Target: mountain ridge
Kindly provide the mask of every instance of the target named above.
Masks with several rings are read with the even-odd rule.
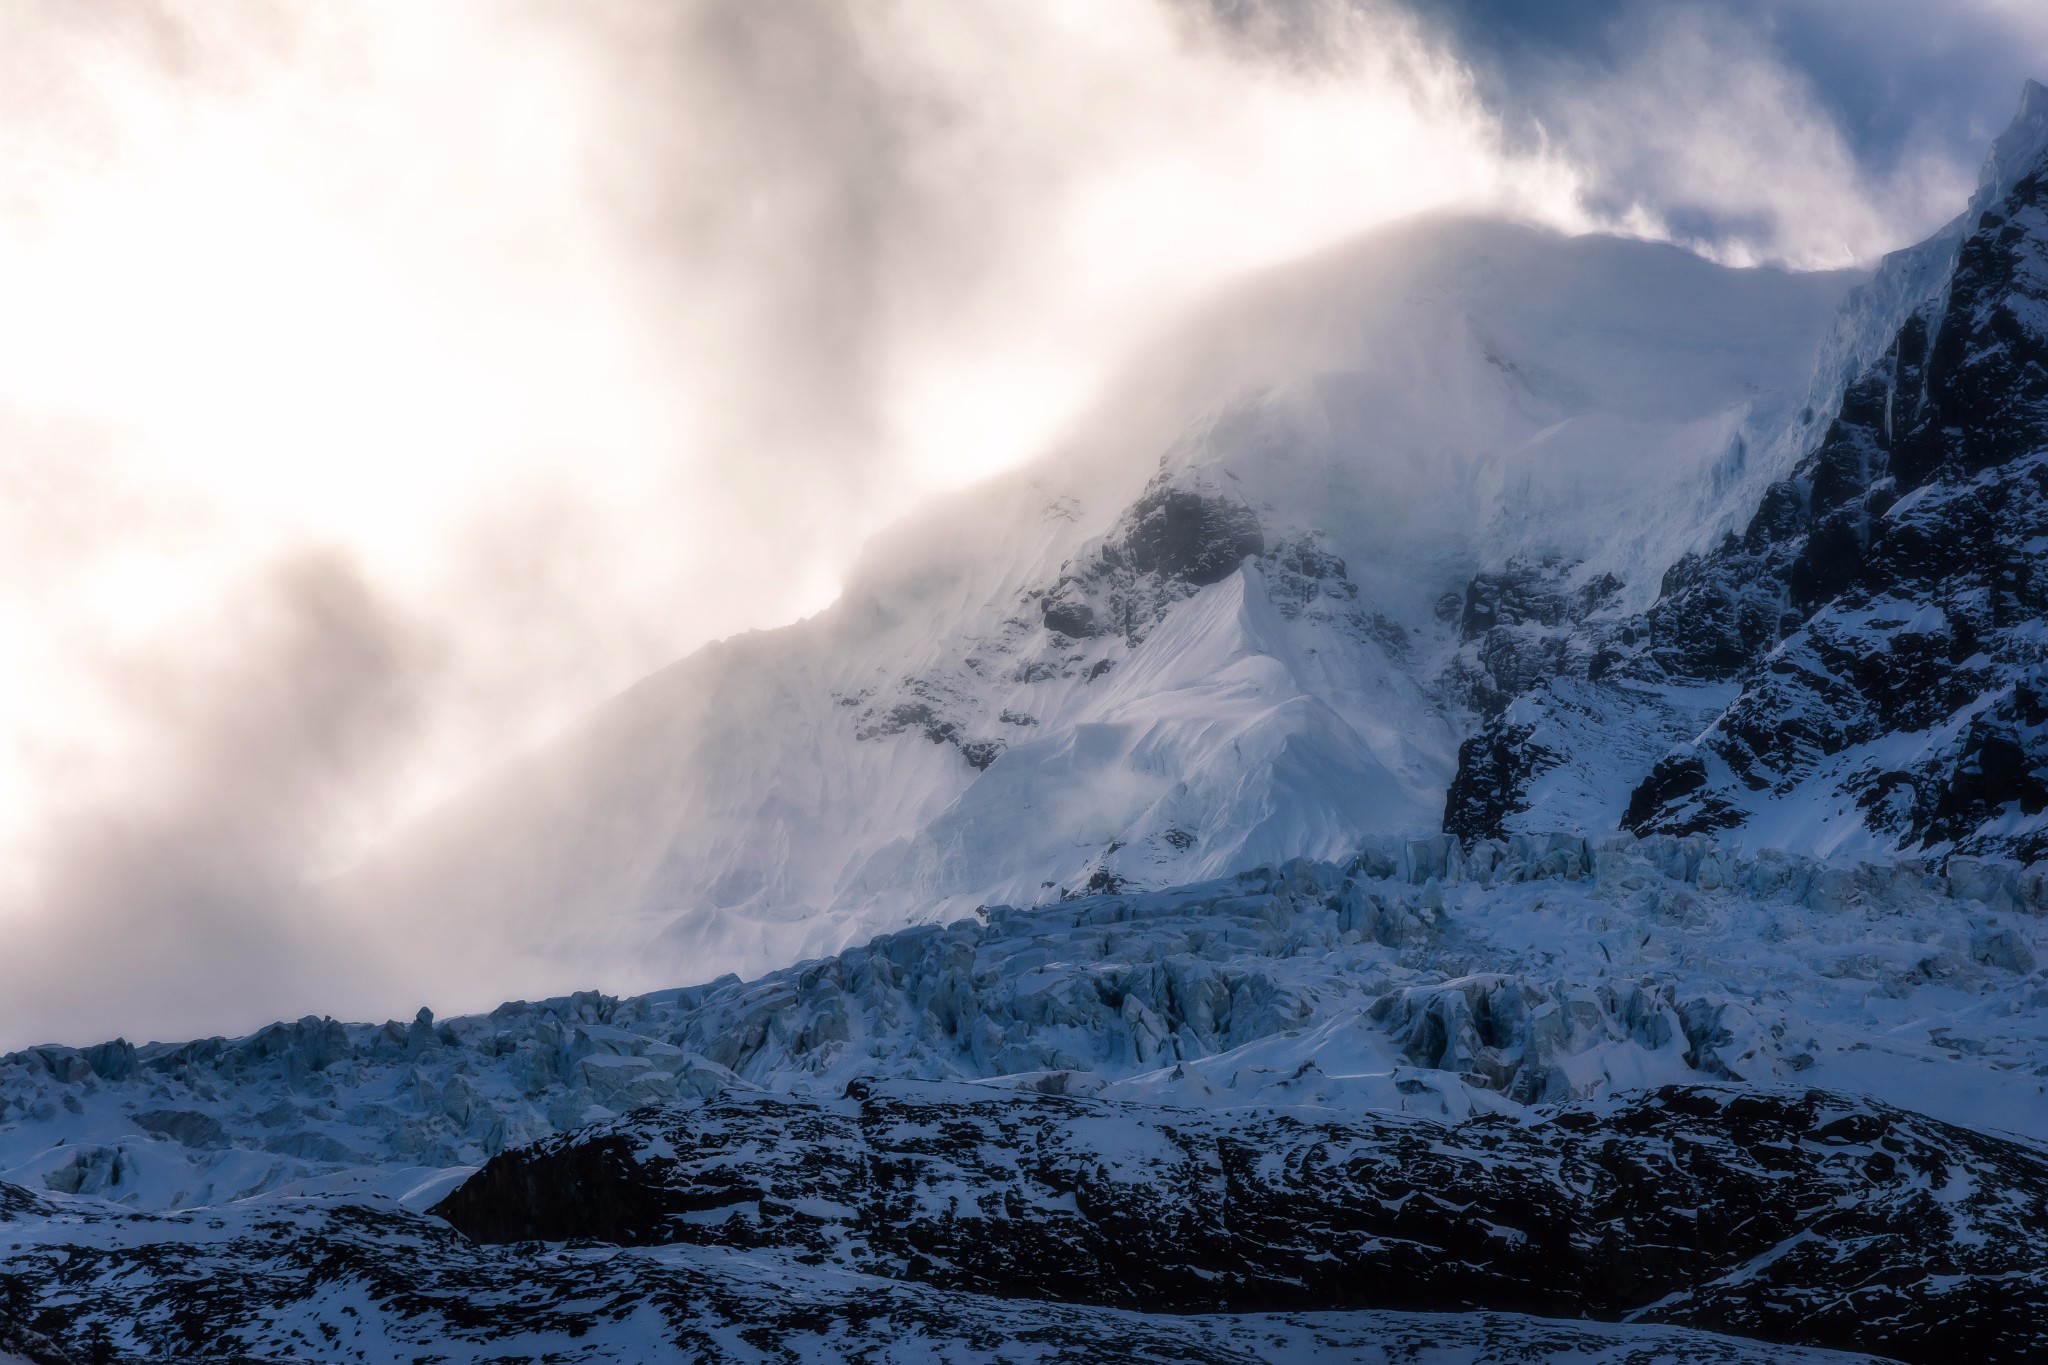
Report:
[[[1619,578],[1621,598],[1644,593],[1643,572],[1700,534],[1777,453],[1846,277],[1727,271],[1665,246],[1437,215],[1241,286],[1105,405],[1149,416],[1081,425],[1046,462],[953,497],[878,542],[836,606],[796,627],[735,638],[637,686],[572,736],[349,884],[356,904],[404,908],[409,935],[444,926],[453,947],[493,926],[623,985],[660,986],[682,968],[758,972],[907,923],[1115,885],[1165,887],[1296,854],[1337,858],[1364,836],[1438,830],[1471,691],[1443,669],[1458,640],[1444,603],[1489,563],[1526,552]]]

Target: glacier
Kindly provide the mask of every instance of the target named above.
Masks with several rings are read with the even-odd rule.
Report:
[[[1180,889],[1098,895],[909,929],[776,973],[620,998],[593,992],[503,1005],[488,1014],[363,1025],[309,1017],[237,1039],[25,1049],[0,1059],[0,1180],[161,1212],[264,1194],[364,1189],[417,1205],[496,1153],[652,1104],[706,1099],[730,1089],[825,1095],[872,1074],[1199,1106],[1274,1105],[1458,1119],[1669,1082],[1825,1087],[2048,1144],[2048,869],[1958,858],[1946,874],[1909,862],[1842,867],[1773,853],[1743,857],[1709,839],[1614,835],[1594,846],[1569,834],[1463,847],[1444,837],[1376,843],[1338,864],[1301,859]]]

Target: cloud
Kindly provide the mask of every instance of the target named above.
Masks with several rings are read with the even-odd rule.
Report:
[[[1627,58],[1607,74],[1571,81],[1571,94],[1550,100],[1553,136],[1591,168],[1593,211],[1652,235],[1670,237],[1736,265],[1772,261],[1808,270],[1860,265],[1899,245],[1902,221],[1932,227],[1966,196],[1969,182],[1959,168],[1938,158],[1917,160],[1880,177],[1864,169],[1806,76],[1785,63],[1760,34],[1696,10],[1670,9],[1628,23]]]
[[[271,1014],[409,1009],[438,980],[488,1006],[492,978],[454,963],[402,961],[321,897],[318,878],[644,672],[714,636],[788,620],[829,601],[866,538],[922,499],[1031,456],[1086,407],[1126,355],[1225,280],[1417,210],[1454,202],[1685,239],[1725,259],[1834,264],[1903,243],[1956,203],[1985,135],[1961,79],[1989,59],[1902,58],[1834,6],[1594,6],[1592,21],[1475,0],[1449,12],[1376,0],[1045,0],[1032,4],[484,0],[308,7],[267,0],[143,0],[115,7],[18,0],[0,52],[0,562],[0,936],[0,1041],[247,1028]],[[1952,118],[1898,122],[1913,93],[1861,93],[1828,57],[1848,34],[1889,79],[1940,87]],[[2024,9],[1983,4],[1931,24],[1978,54],[1988,37],[2040,29]]]
[[[923,497],[1029,455],[1081,406],[1122,354],[1206,286],[1449,198],[1503,198],[1548,183],[1542,164],[1508,166],[1456,67],[1433,59],[1398,10],[1335,16],[1316,64],[1258,63],[1214,24],[1150,0],[1012,6],[653,3],[308,7],[157,0],[100,12],[33,0],[13,11],[0,76],[0,460],[0,657],[0,742],[15,761],[0,788],[0,932],[28,947],[1,963],[0,1038],[248,1026],[304,989],[363,1009],[400,991],[407,965],[328,950],[351,936],[317,892],[317,876],[635,677],[708,638],[822,606],[870,532]],[[393,672],[348,666],[352,639]]]
[[[1425,9],[1435,33],[1468,64],[1485,101],[1510,130],[1538,133],[1583,175],[1589,211],[1735,262],[1767,260],[1809,268],[1858,263],[1922,237],[1960,209],[1988,143],[2010,118],[2023,80],[2048,70],[2048,22],[2035,6],[1987,0],[1932,7],[1895,0],[1739,0],[1710,4],[1679,0],[1598,0],[1581,4],[1524,4],[1498,0],[1453,0]]]
[[[1432,59],[1401,10],[1305,4],[1294,13],[1325,15],[1317,63],[1247,62],[1236,44],[1263,25],[1249,14],[1225,31],[1200,14],[1150,0],[1028,6],[785,3],[751,6],[621,4],[565,25],[611,76],[597,183],[675,322],[666,339],[700,412],[700,483],[752,507],[787,494],[779,475],[793,465],[833,497],[894,513],[935,485],[956,484],[1024,456],[1083,401],[1106,363],[1202,288],[1420,207],[1538,189],[1547,166],[1508,163],[1455,65]],[[878,518],[858,514],[824,530],[841,563]]]
[[[10,927],[0,978],[10,1030],[77,1037],[123,1032],[151,1036],[165,1025],[239,1027],[340,1003],[391,971],[389,946],[363,940],[323,914],[305,876],[415,732],[433,687],[432,648],[414,627],[371,592],[352,564],[337,554],[308,551],[222,604],[198,648],[161,647],[101,659],[105,680],[132,713],[151,718],[120,764],[85,764],[45,796],[39,854],[29,889],[39,915]]]

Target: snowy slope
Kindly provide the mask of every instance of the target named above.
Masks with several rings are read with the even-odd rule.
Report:
[[[913,921],[950,919],[985,903],[1031,904],[1090,887],[1175,885],[1294,855],[1338,857],[1365,835],[1437,830],[1468,699],[1441,677],[1457,641],[1455,598],[1480,567],[1534,554],[1583,579],[1611,573],[1640,608],[1664,565],[1739,515],[1752,455],[1783,442],[1835,306],[1853,278],[1725,270],[1663,246],[1433,216],[1242,285],[1141,361],[1090,421],[1038,464],[952,499],[881,538],[835,607],[799,625],[714,644],[605,707],[569,738],[494,781],[350,880],[350,893],[398,915],[407,939],[438,931],[473,954],[513,941],[530,957],[497,977],[506,988],[561,988],[582,971],[641,986],[767,969]]]

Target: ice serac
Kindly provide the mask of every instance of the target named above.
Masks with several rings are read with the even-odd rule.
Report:
[[[177,1210],[285,1192],[420,1198],[499,1152],[651,1104],[688,1104],[723,1092],[832,1093],[872,1075],[962,1081],[1193,1108],[1263,1106],[1457,1119],[1662,1084],[1738,1083],[1855,1092],[1971,1127],[2047,1139],[2048,871],[1956,857],[1944,876],[1916,863],[1845,869],[1768,852],[1744,858],[1704,837],[1524,837],[1460,849],[1446,837],[1372,843],[1339,865],[1300,860],[1170,891],[1106,894],[911,928],[747,982],[730,979],[624,999],[592,992],[504,1005],[486,1015],[360,1025],[307,1017],[236,1039],[29,1049],[0,1057],[0,1180],[138,1211]]]
[[[1298,855],[1335,858],[1367,836],[1435,834],[1467,715],[1521,685],[1506,648],[1454,669],[1467,642],[1550,629],[1542,620],[1475,633],[1461,595],[1475,576],[1526,562],[1555,582],[1574,620],[1642,611],[1671,560],[1709,545],[1794,426],[1817,349],[1852,277],[1725,269],[1665,246],[1441,215],[1412,221],[1237,287],[1136,366],[1099,409],[1039,463],[947,500],[880,538],[835,606],[809,621],[712,645],[609,704],[573,734],[460,803],[351,880],[367,903],[404,909],[407,939],[442,931],[465,953],[492,942],[531,945],[539,966],[507,987],[560,989],[569,970],[642,986],[776,967],[908,923],[1110,888],[1176,885]],[[1644,769],[1667,744],[1641,743]]]

